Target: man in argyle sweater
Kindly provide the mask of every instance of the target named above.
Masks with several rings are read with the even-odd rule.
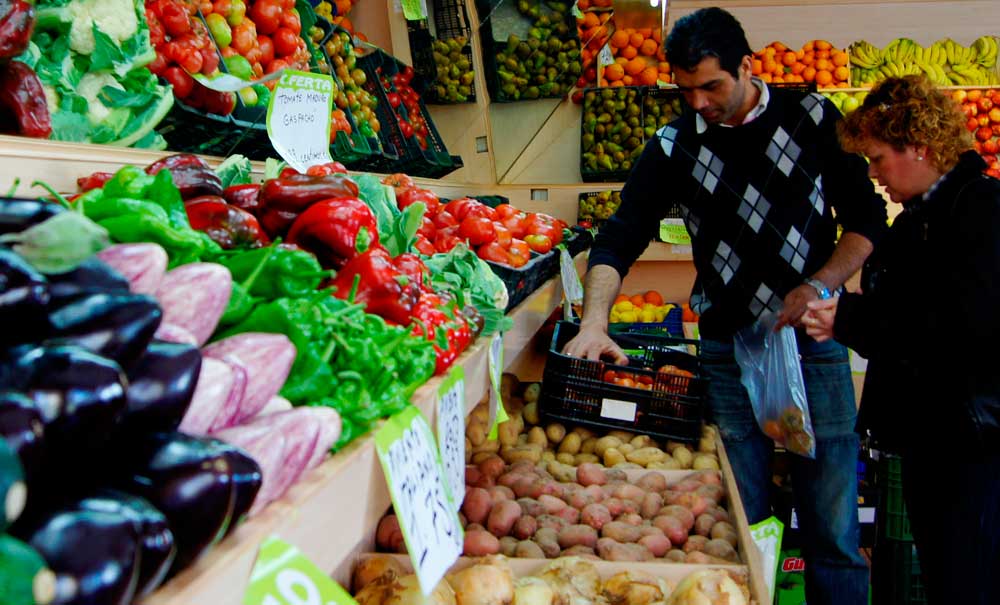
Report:
[[[692,239],[697,278],[691,299],[694,310],[700,313],[703,367],[709,380],[708,403],[727,450],[750,523],[770,517],[769,491],[773,442],[758,427],[733,354],[733,335],[767,311],[778,313],[779,325],[799,326],[807,302],[828,296],[860,268],[886,224],[885,202],[875,191],[862,158],[842,152],[834,128],[841,114],[822,95],[776,89],[751,76],[752,54],[740,23],[726,11],[708,7],[678,20],[665,43],[677,84],[692,110],[658,131],[647,144],[623,189],[621,206],[598,235],[589,257],[584,314],[579,335],[565,347],[568,354],[595,359],[604,356],[623,362],[627,358],[607,336],[608,311],[629,268],[657,234],[660,221],[672,207],[679,206]],[[816,441],[816,460],[797,457],[793,466],[793,484],[806,564],[807,601],[810,605],[867,603],[867,568],[858,551],[856,472],[858,438],[854,431],[856,408],[846,349],[836,342],[817,343],[799,329],[796,334]],[[843,226],[843,235],[836,241],[836,222]]]

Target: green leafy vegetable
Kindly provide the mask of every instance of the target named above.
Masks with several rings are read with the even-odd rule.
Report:
[[[434,255],[424,260],[431,273],[431,285],[435,290],[451,293],[461,307],[469,303],[477,308],[486,322],[482,335],[489,335],[497,331],[504,331],[510,328],[512,321],[505,313],[508,297],[506,287],[501,279],[495,275],[488,265],[464,244],[460,244],[448,253]]]
[[[244,156],[237,154],[228,157],[214,170],[222,182],[222,187],[225,188],[235,185],[246,184],[251,184],[251,176],[252,168],[250,160]]]

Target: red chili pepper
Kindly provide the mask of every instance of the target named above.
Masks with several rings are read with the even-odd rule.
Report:
[[[243,184],[239,185],[233,185],[224,189],[223,196],[228,203],[241,209],[251,213],[256,213],[260,206],[259,197],[261,186],[257,184]]]
[[[436,357],[435,374],[441,374],[451,366],[457,358],[468,346],[472,339],[472,332],[465,318],[453,301],[445,300],[431,291],[424,290],[413,311],[413,333],[418,336],[423,336],[432,342]]]
[[[363,202],[355,198],[343,198],[320,201],[315,203],[298,216],[288,232],[287,241],[312,252],[325,267],[340,268],[359,254],[379,244],[379,239],[376,219],[370,208]]]
[[[338,272],[333,284],[336,288],[334,295],[341,299],[350,300],[353,291],[353,301],[365,304],[367,312],[375,314],[402,325],[408,325],[411,320],[411,314],[420,296],[420,289],[397,269],[390,255],[384,248],[377,247],[357,256],[350,261]]]
[[[247,247],[254,248],[268,245],[270,241],[255,217],[246,211],[226,203],[223,198],[215,196],[202,196],[186,201],[185,206],[191,227],[204,232],[224,249]]]
[[[266,208],[300,213],[312,204],[325,199],[348,198],[357,198],[359,191],[357,185],[344,174],[332,174],[316,176],[294,174],[289,176],[266,181],[262,186],[260,200],[261,205]]]
[[[48,138],[52,132],[50,115],[41,83],[34,71],[21,61],[13,61],[0,68],[0,132],[38,138]],[[4,35],[0,33],[0,45]]]
[[[97,172],[85,177],[81,177],[77,179],[77,184],[81,193],[89,191],[93,189],[102,188],[113,176],[113,174],[108,172]]]
[[[9,10],[0,20],[0,63],[19,55],[27,48],[32,36],[35,19],[34,6],[22,0],[14,0],[9,3],[3,3],[9,6]]]

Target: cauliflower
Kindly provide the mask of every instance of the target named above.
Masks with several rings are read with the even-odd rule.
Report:
[[[105,86],[110,86],[122,90],[126,89],[109,73],[95,73],[91,72],[84,75],[78,84],[76,92],[88,100],[89,106],[88,119],[93,126],[99,124],[109,117],[111,110],[97,97]]]
[[[119,44],[137,34],[139,26],[136,10],[132,0],[75,0],[68,5],[72,19],[70,30],[70,48],[80,54],[89,55],[95,50],[94,26],[98,27],[102,32]]]

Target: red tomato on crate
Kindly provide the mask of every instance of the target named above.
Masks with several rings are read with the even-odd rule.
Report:
[[[539,234],[532,234],[525,237],[525,241],[532,250],[541,254],[545,254],[552,250],[553,246],[552,240],[547,236]]]
[[[290,29],[283,27],[279,27],[274,33],[273,38],[274,52],[276,56],[281,57],[289,56],[294,54],[298,48],[298,44],[300,39],[298,35]]]
[[[249,12],[249,16],[256,25],[257,32],[265,34],[271,34],[277,30],[281,26],[282,6],[277,0],[254,0]]]
[[[481,259],[504,265],[511,265],[511,261],[510,256],[506,250],[496,242],[491,242],[482,246],[477,249],[477,254]]]
[[[459,237],[463,238],[468,240],[472,246],[479,246],[493,242],[496,238],[496,234],[491,220],[487,218],[474,216],[469,215],[461,222],[459,230]]]

